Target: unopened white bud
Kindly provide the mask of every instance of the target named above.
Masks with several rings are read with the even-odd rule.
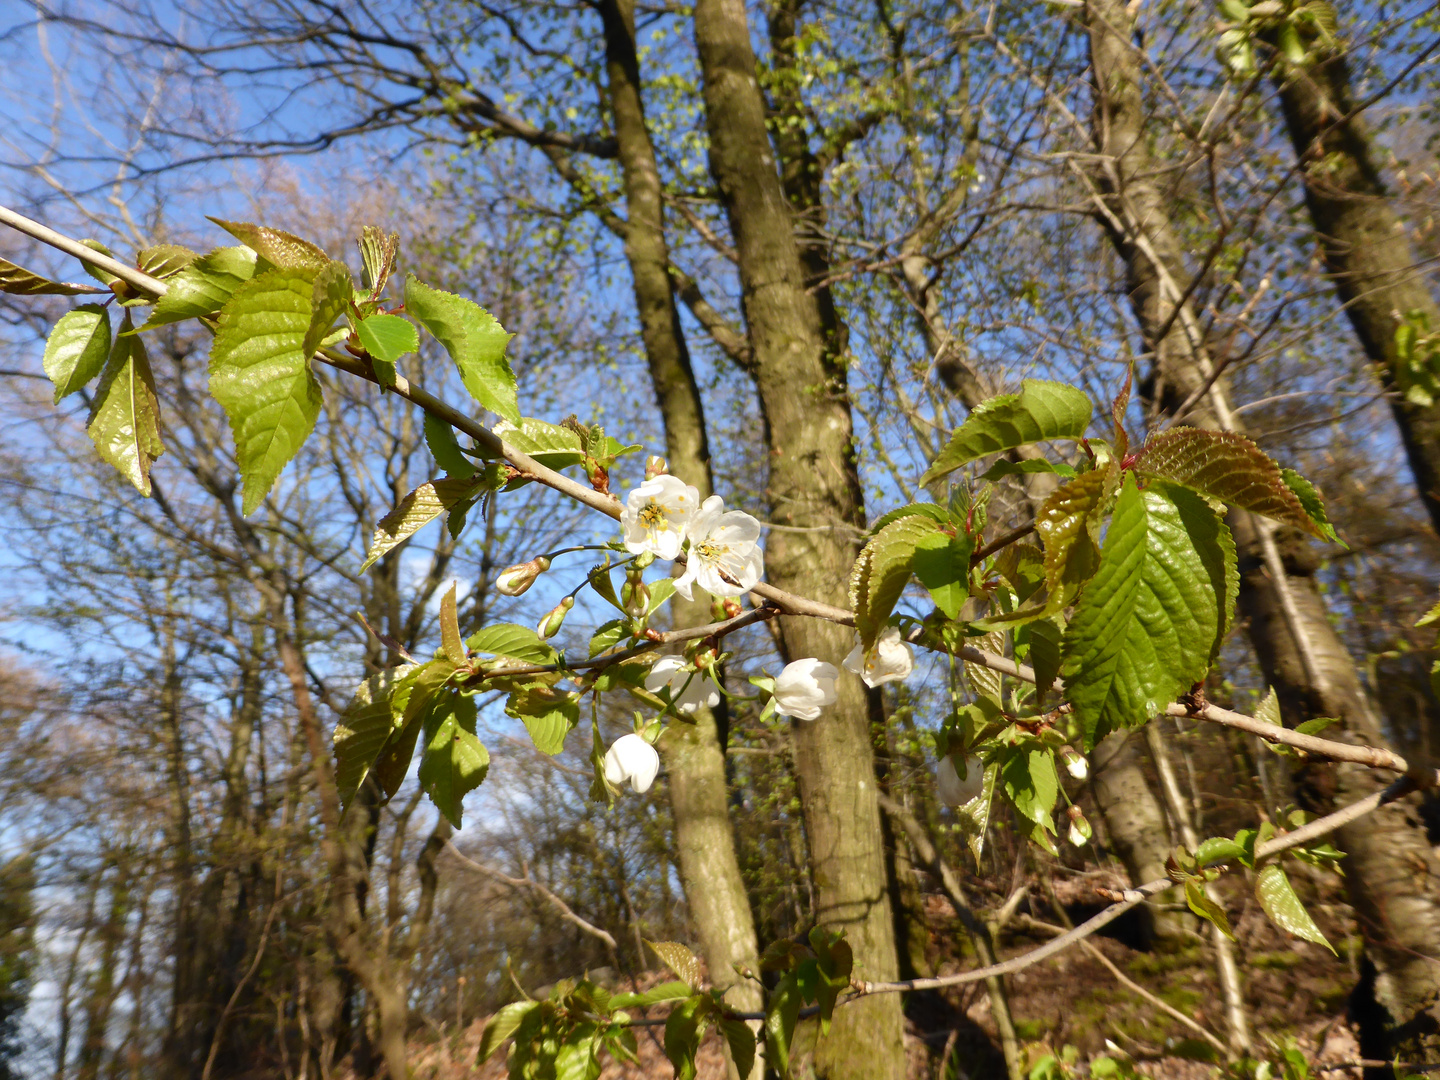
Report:
[[[550,560],[543,556],[538,556],[532,560],[506,568],[496,577],[495,590],[506,596],[519,596],[531,587],[540,574],[548,570],[551,564]]]

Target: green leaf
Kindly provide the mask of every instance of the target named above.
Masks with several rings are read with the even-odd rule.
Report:
[[[1254,714],[1256,719],[1278,726],[1283,726],[1283,721],[1276,693],[1273,687],[1269,687],[1266,694],[1256,707]]]
[[[1277,863],[1269,863],[1260,869],[1256,878],[1255,893],[1264,911],[1278,927],[1290,934],[1323,946],[1334,953],[1334,949],[1315,923],[1301,902],[1283,869]]]
[[[313,429],[321,407],[321,388],[301,347],[311,320],[312,275],[307,272],[275,269],[239,286],[220,313],[210,361],[210,389],[227,413],[234,434],[244,491],[242,513],[247,516],[259,506],[288,462],[295,456]]]
[[[975,459],[1022,445],[1050,439],[1078,439],[1083,437],[1091,419],[1093,408],[1084,392],[1061,383],[1042,380],[1024,380],[1021,394],[999,396],[978,404],[919,481],[923,486]]]
[[[268,262],[280,269],[320,271],[331,262],[329,256],[318,246],[285,231],[251,223],[233,222],[209,216],[210,220],[234,236]]]
[[[353,299],[354,292],[349,270],[344,264],[337,261],[330,261],[315,275],[312,290],[312,306],[310,322],[305,334],[301,348],[306,357],[313,356],[338,319],[346,310]]]
[[[399,316],[379,312],[362,320],[356,326],[356,333],[361,344],[375,360],[392,365],[402,356],[419,351],[418,332],[414,324]]]
[[[973,857],[978,865],[983,852],[984,843],[993,809],[993,795],[999,779],[999,762],[991,762],[985,767],[980,794],[955,810],[958,825],[965,836]]]
[[[969,595],[969,581],[970,559],[975,547],[973,538],[964,535],[952,538],[939,531],[920,537],[914,548],[913,568],[916,575],[929,592],[937,607],[951,620],[958,618],[961,607]]]
[[[513,692],[507,701],[506,713],[523,721],[537,749],[542,753],[553,756],[563,752],[566,736],[579,724],[579,705],[576,695],[557,690],[542,684],[524,687]]]
[[[682,981],[673,981],[660,984],[642,993],[625,993],[614,996],[610,1002],[612,1008],[616,1009],[648,1006],[668,1001],[678,1000],[690,997],[694,992],[693,987]]]
[[[1244,846],[1233,839],[1222,837],[1213,837],[1202,842],[1196,849],[1194,855],[1196,863],[1203,867],[1215,863],[1243,857],[1246,853]]]
[[[1330,717],[1317,717],[1300,723],[1294,728],[1297,733],[1312,735],[1317,735],[1330,726],[1339,722],[1338,718]]]
[[[766,1056],[767,1071],[771,1068],[782,1077],[790,1076],[789,1063],[790,1048],[802,1001],[795,974],[791,972],[782,977],[768,996],[767,1009],[764,1026],[767,1051]]]
[[[457,666],[465,662],[466,650],[459,631],[456,595],[458,585],[453,582],[441,600],[439,611],[439,620],[442,638],[442,649],[447,658]]]
[[[1326,535],[1285,480],[1277,464],[1249,440],[1235,433],[1177,427],[1152,438],[1135,455],[1134,470],[1141,475],[1173,481],[1219,500],[1268,517],[1325,539]]]
[[[365,679],[357,688],[351,702],[339,719],[333,737],[333,750],[336,761],[336,783],[343,808],[348,805],[395,730],[393,696],[398,683],[417,666],[409,664],[382,671]]]
[[[483,486],[473,478],[456,477],[429,481],[404,496],[393,510],[378,522],[370,550],[360,569],[362,573],[378,560],[442,513],[478,493]]]
[[[507,657],[530,664],[554,664],[559,659],[555,649],[538,636],[534,628],[508,623],[497,623],[483,628],[467,638],[467,645],[470,650],[499,657]]]
[[[1020,814],[1036,824],[1054,832],[1052,812],[1059,790],[1059,778],[1055,767],[1053,751],[1022,745],[1005,749],[999,759],[999,781]]]
[[[399,245],[398,233],[387,233],[375,226],[367,225],[362,228],[362,236],[358,243],[362,261],[365,285],[368,291],[368,299],[373,301],[379,297],[393,269]]]
[[[589,646],[589,657],[593,658],[608,649],[616,645],[621,641],[629,637],[630,620],[626,619],[614,619],[601,625],[591,638]]]
[[[43,356],[44,371],[55,385],[54,403],[58,404],[64,397],[80,389],[103,370],[110,352],[111,332],[108,312],[103,306],[87,304],[78,307],[62,316],[56,323],[47,340]]]
[[[689,948],[681,943],[670,941],[654,942],[645,942],[676,976],[692,988],[699,988],[701,981],[701,969],[699,960]]]
[[[1236,547],[1230,530],[1205,500],[1184,487],[1168,484],[1158,484],[1153,487],[1169,496],[1179,514],[1181,523],[1204,567],[1212,591],[1219,603],[1219,621],[1210,651],[1209,663],[1215,662],[1228,631],[1239,593],[1239,579]]]
[[[720,1030],[726,1040],[737,1074],[743,1078],[749,1077],[754,1064],[756,1052],[756,1034],[745,1021],[729,1017],[723,1017],[719,1022]]]
[[[147,320],[138,330],[143,331],[193,318],[209,316],[219,311],[241,285],[255,276],[258,262],[254,251],[244,247],[235,246],[215,249],[183,269],[168,281],[168,292],[158,299]]]
[[[1030,663],[1035,673],[1038,692],[1037,701],[1051,688],[1061,669],[1061,645],[1064,629],[1060,622],[1053,617],[1036,620],[1025,627],[1030,647]]]
[[[1095,572],[1100,559],[1095,539],[1098,532],[1098,521],[1111,475],[1111,469],[1097,469],[1082,475],[1051,493],[1043,505],[1034,527],[1044,546],[1045,581],[1050,594],[1046,609],[1053,613],[1066,607]]]
[[[1343,547],[1349,548],[1337,535],[1326,514],[1323,501],[1318,491],[1311,483],[1295,470],[1286,468],[1281,470],[1282,480],[1296,497],[1316,528],[1324,538]]]
[[[713,1005],[709,997],[697,994],[673,1008],[665,1024],[664,1043],[665,1052],[675,1069],[675,1080],[694,1080],[696,1075],[695,1056]]]
[[[574,430],[532,418],[524,418],[518,427],[506,420],[496,424],[493,431],[511,447],[528,455],[547,467],[559,470],[584,461],[585,451],[580,437]]]
[[[1212,923],[1229,939],[1235,940],[1227,915],[1223,908],[1208,897],[1200,883],[1194,880],[1185,881],[1185,893],[1187,904],[1196,915]]]
[[[113,466],[147,498],[151,493],[150,471],[154,462],[164,451],[159,424],[159,405],[147,354],[140,338],[125,335],[132,325],[128,312],[112,347],[93,400],[87,430],[101,457]]]
[[[935,503],[910,503],[882,515],[870,528],[871,536],[875,535],[892,522],[908,516],[925,516],[941,524],[950,524],[951,516],[946,508]]]
[[[482,1062],[489,1058],[502,1043],[514,1033],[524,1019],[540,1005],[536,1001],[522,1001],[505,1005],[486,1025],[482,1036],[476,1063]]]
[[[435,461],[449,477],[468,478],[474,476],[476,468],[461,450],[453,428],[446,422],[427,412],[424,416],[424,432],[426,443]]]
[[[475,734],[476,708],[474,698],[459,694],[441,693],[435,700],[424,721],[425,746],[418,773],[420,784],[435,805],[454,827],[461,828],[463,796],[480,785],[488,772],[489,760],[488,752]]]
[[[4,259],[0,259],[0,292],[18,295],[77,295],[103,293],[107,290],[88,285],[56,282],[26,270]]]
[[[1112,730],[1137,727],[1153,717],[1205,676],[1220,623],[1221,596],[1212,576],[1216,559],[1204,556],[1186,530],[1186,518],[1164,489],[1138,490],[1133,474],[1127,473],[1107,534],[1098,570],[1082,595],[1062,641],[1062,674],[1067,695],[1085,731],[1087,750]]]
[[[911,574],[916,544],[923,537],[937,534],[940,524],[929,516],[907,516],[889,523],[868,542],[852,568],[849,587],[850,602],[856,614],[856,623],[864,648],[871,647],[903,592]]]
[[[581,1023],[572,1028],[558,1048],[554,1065],[554,1080],[597,1080],[602,1071],[596,1055],[601,1039],[597,1026],[592,1023]]]
[[[1073,479],[1076,475],[1076,471],[1072,466],[1062,463],[1052,463],[1042,458],[1027,458],[1015,463],[1007,459],[999,460],[980,477],[984,480],[995,481],[1010,475],[1050,474]]]
[[[466,388],[478,403],[516,425],[522,423],[517,401],[515,377],[505,356],[506,347],[511,337],[491,314],[470,300],[427,286],[412,276],[407,279],[405,293],[406,310],[420,321],[444,346],[456,364]]]
[[[144,248],[138,252],[136,258],[137,267],[143,272],[153,277],[164,280],[177,274],[195,261],[198,256],[194,251],[179,245],[163,244]]]

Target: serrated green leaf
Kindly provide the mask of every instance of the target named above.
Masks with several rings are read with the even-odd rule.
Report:
[[[312,276],[309,272],[275,269],[239,286],[220,312],[210,360],[210,389],[228,415],[235,439],[244,492],[242,513],[247,516],[259,506],[288,462],[294,457],[314,428],[321,406],[321,388],[301,347],[311,319]]]
[[[442,638],[442,649],[448,659],[457,666],[466,660],[466,650],[459,631],[456,595],[457,585],[454,582],[442,597],[439,610],[439,620]]]
[[[474,478],[457,478],[436,479],[421,485],[401,499],[397,506],[377,524],[371,547],[361,568],[362,573],[391,550],[406,540],[422,527],[459,503],[479,493],[481,486]]]
[[[1185,893],[1187,904],[1196,915],[1212,923],[1229,939],[1235,940],[1226,912],[1206,895],[1202,887],[1198,882],[1192,880],[1185,883]]]
[[[1102,508],[1107,486],[1111,478],[1109,468],[1088,472],[1051,493],[1041,508],[1034,527],[1044,546],[1045,581],[1050,594],[1046,609],[1053,613],[1066,607],[1095,572],[1099,563],[1099,554],[1095,540],[1099,512]]]
[[[652,942],[645,942],[675,975],[692,988],[699,988],[701,981],[701,970],[700,961],[690,949],[681,943],[670,941]]]
[[[949,512],[945,507],[935,503],[910,503],[888,512],[880,517],[870,528],[871,536],[875,535],[891,523],[905,517],[914,516],[922,516],[927,517],[941,524],[948,524],[951,519]]]
[[[1093,412],[1092,404],[1083,392],[1065,384],[1043,380],[1025,380],[1019,395],[1001,395],[978,405],[940,453],[920,481],[923,486],[975,459],[1038,441],[1054,439],[1078,439],[1084,436]]]
[[[1254,713],[1255,718],[1264,722],[1278,726],[1283,726],[1283,721],[1276,693],[1273,687],[1269,687],[1265,695],[1258,704]]]
[[[0,259],[0,292],[18,295],[77,295],[102,293],[107,290],[88,285],[57,282],[38,275],[4,259]]]
[[[486,1024],[479,1047],[477,1063],[483,1062],[491,1056],[499,1046],[517,1030],[523,1020],[539,1006],[539,1002],[523,1001],[506,1005]]]
[[[973,857],[978,865],[981,858],[993,807],[993,797],[999,778],[999,762],[992,762],[984,768],[981,793],[955,810],[958,825],[965,836]]]
[[[368,291],[368,299],[373,301],[379,297],[393,269],[399,245],[398,233],[387,233],[375,226],[367,225],[362,228],[362,238],[357,242],[361,255],[365,286]]]
[[[180,245],[162,244],[144,248],[137,253],[136,260],[138,269],[151,276],[163,280],[173,276],[194,262],[198,257],[197,253]]]
[[[150,469],[164,451],[159,424],[159,404],[147,355],[142,341],[137,337],[123,335],[132,325],[128,312],[121,326],[121,335],[115,339],[95,393],[86,430],[103,460],[112,465],[146,497],[151,495]]]
[[[1337,535],[1326,514],[1323,500],[1318,491],[1311,483],[1295,470],[1286,468],[1281,470],[1281,475],[1285,484],[1296,497],[1316,528],[1324,538],[1343,547],[1349,548]]]
[[[470,636],[466,643],[470,650],[499,657],[508,657],[528,664],[552,664],[557,662],[558,655],[554,648],[538,636],[534,628],[508,623],[497,623],[485,627]]]
[[[1243,857],[1246,853],[1244,846],[1236,841],[1225,837],[1214,837],[1201,842],[1194,853],[1195,861],[1202,867],[1215,863]]]
[[[1051,750],[1022,745],[1005,748],[999,759],[999,782],[1019,813],[1031,821],[1054,832],[1052,812],[1059,790],[1059,779]]]
[[[426,443],[433,458],[449,477],[468,478],[475,476],[476,468],[461,450],[453,428],[446,422],[427,412],[424,416],[424,432]]]
[[[488,752],[475,734],[476,708],[473,697],[452,693],[442,693],[436,697],[424,720],[425,745],[418,773],[420,784],[433,803],[455,828],[461,828],[464,795],[480,785],[488,772],[489,760]]]
[[[310,323],[306,330],[301,348],[306,357],[313,356],[336,322],[347,309],[353,299],[354,292],[349,270],[344,264],[337,261],[330,261],[315,275],[312,290]]]
[[[554,1067],[554,1080],[597,1080],[602,1071],[596,1054],[600,1043],[600,1036],[596,1025],[589,1023],[576,1024],[568,1033],[556,1052]]]
[[[1097,571],[1082,595],[1062,641],[1062,672],[1067,696],[1086,733],[1086,750],[1112,730],[1136,727],[1149,720],[1205,676],[1220,623],[1220,597],[1211,576],[1212,564],[1196,548],[1178,506],[1163,489],[1138,490],[1133,474],[1126,473]]]
[[[1219,621],[1209,656],[1211,664],[1216,659],[1228,631],[1239,593],[1238,561],[1235,543],[1228,527],[1204,499],[1182,486],[1166,484],[1152,485],[1170,498],[1179,514],[1181,523],[1204,567],[1211,589],[1218,602]]]
[[[589,648],[589,657],[593,658],[623,640],[629,637],[629,619],[615,619],[602,624],[591,637]]]
[[[157,301],[148,318],[137,332],[190,319],[213,315],[220,310],[240,286],[255,276],[257,265],[255,251],[239,246],[215,249],[182,270],[168,282],[168,291]]]
[[[234,222],[209,216],[210,220],[235,237],[275,267],[287,270],[306,270],[317,273],[330,263],[330,257],[318,246],[285,231],[251,223]]]
[[[358,322],[355,329],[361,344],[374,359],[392,365],[402,356],[419,351],[418,331],[414,325],[400,316],[378,312]]]
[[[522,688],[513,692],[507,700],[506,712],[524,723],[538,751],[553,756],[563,752],[566,737],[579,723],[579,706],[577,696],[542,684]]]
[[[1336,717],[1317,717],[1300,723],[1294,728],[1297,733],[1312,735],[1316,735],[1340,721]]]
[[[342,806],[348,805],[395,730],[393,694],[403,677],[415,669],[416,665],[408,665],[382,671],[365,679],[357,688],[351,702],[338,720],[332,740],[336,766],[336,783]]]
[[[913,568],[916,575],[929,592],[937,607],[951,620],[958,618],[961,607],[969,595],[970,559],[975,547],[973,539],[963,534],[952,538],[939,531],[918,538],[914,551]]]
[[[1262,907],[1273,922],[1285,932],[1323,946],[1334,953],[1334,949],[1315,923],[1301,902],[1283,869],[1277,863],[1269,863],[1259,870],[1256,877],[1255,893]]]
[[[1002,705],[1003,679],[1000,673],[984,665],[966,661],[963,665],[965,679],[978,698],[988,700],[992,709],[999,710]],[[970,641],[978,648],[993,653],[1003,653],[1005,646],[1005,631],[993,631]]]
[[[442,344],[455,362],[467,389],[478,403],[517,426],[522,422],[518,407],[515,378],[505,354],[511,336],[491,314],[470,300],[430,287],[412,276],[407,279],[405,293],[406,310],[423,324]]]
[[[1325,533],[1305,509],[1296,493],[1288,486],[1277,464],[1249,440],[1237,433],[1178,427],[1149,439],[1137,452],[1133,467],[1139,475],[1172,481],[1228,503],[1298,528],[1324,539]]]
[[[1076,471],[1072,466],[1062,463],[1052,463],[1042,458],[1027,458],[1015,463],[1007,459],[1000,459],[980,477],[984,480],[997,481],[1005,476],[1016,475],[1047,474],[1070,478],[1076,477]]]
[[[789,1076],[790,1048],[801,1005],[801,995],[793,972],[781,978],[768,997],[764,1029],[767,1050],[766,1057],[767,1069],[774,1069],[780,1076]]]
[[[44,371],[55,386],[54,403],[58,404],[64,397],[82,388],[103,370],[110,353],[111,331],[108,313],[104,306],[84,304],[63,315],[56,323],[47,340],[43,356]]]
[[[678,1000],[690,997],[694,991],[690,985],[682,981],[673,981],[660,984],[642,993],[626,993],[615,995],[610,1002],[612,1008],[617,1009],[648,1006],[667,1001]]]
[[[1058,619],[1052,617],[1037,620],[1026,625],[1030,650],[1029,660],[1036,676],[1036,684],[1039,691],[1037,702],[1051,688],[1060,671],[1061,663],[1061,644],[1063,636],[1063,627]]]
[[[912,570],[915,547],[920,538],[938,533],[939,523],[929,516],[912,515],[893,521],[878,532],[865,546],[851,571],[849,589],[851,605],[856,614],[856,626],[865,649],[871,647],[903,592]]]
[[[722,1017],[718,1025],[725,1039],[738,1075],[743,1078],[749,1077],[754,1064],[756,1052],[756,1034],[745,1021],[729,1017]]]
[[[696,1073],[695,1057],[712,1008],[712,1001],[704,995],[695,995],[673,1008],[666,1022],[664,1036],[664,1046],[667,1057],[675,1068],[675,1080],[694,1080]]]
[[[493,429],[509,446],[530,456],[546,467],[559,470],[584,461],[585,452],[579,435],[571,429],[526,417],[518,426],[507,421],[498,422]]]

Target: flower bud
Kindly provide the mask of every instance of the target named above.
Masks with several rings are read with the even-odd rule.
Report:
[[[540,638],[547,639],[558,633],[568,613],[574,606],[574,597],[566,596],[541,620],[537,627],[537,633]]]
[[[819,717],[823,707],[834,703],[837,697],[835,684],[840,672],[832,665],[814,658],[806,658],[789,663],[775,680],[773,692],[775,711],[780,715],[802,720],[813,720]]]
[[[952,756],[941,757],[937,770],[937,794],[946,805],[957,808],[983,793],[985,766],[977,756],[965,758],[966,778],[960,779]]]
[[[647,481],[653,479],[657,476],[668,473],[668,461],[661,455],[649,455],[645,460],[645,477]]]
[[[604,759],[604,774],[607,781],[618,788],[628,781],[634,791],[641,794],[650,788],[658,772],[660,762],[657,752],[641,735],[631,733],[622,737],[609,747]]]
[[[650,594],[638,571],[627,572],[626,580],[621,591],[621,605],[626,614],[636,619],[644,617],[648,610],[650,601]]]
[[[538,556],[531,560],[506,568],[497,576],[495,584],[496,591],[507,596],[519,596],[529,589],[540,574],[548,570],[551,564],[550,560],[543,556]]]
[[[1073,778],[1079,781],[1085,780],[1088,775],[1088,763],[1086,759],[1068,745],[1061,748],[1060,753],[1062,760],[1067,771]]]
[[[738,600],[734,598],[727,597],[723,599],[722,603],[723,611],[723,616],[726,620],[738,617],[742,612],[742,607]]]
[[[726,619],[727,602],[721,598],[713,598],[710,607],[710,614],[712,622],[720,622]]]
[[[1079,806],[1071,805],[1067,811],[1070,821],[1068,839],[1070,844],[1076,847],[1081,847],[1088,843],[1093,834],[1092,828]]]

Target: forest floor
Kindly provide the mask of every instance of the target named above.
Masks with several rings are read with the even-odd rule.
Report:
[[[1316,1076],[1341,1080],[1360,1076],[1359,1069],[1342,1067],[1360,1057],[1355,1030],[1347,1014],[1348,996],[1358,977],[1357,943],[1335,874],[1307,878],[1298,867],[1291,875],[1314,917],[1340,954],[1284,935],[1266,917],[1240,877],[1231,876],[1222,883],[1236,938],[1256,1046],[1293,1045],[1303,1052]],[[1072,1045],[1078,1052],[1077,1076],[1089,1075],[1086,1061],[1119,1049],[1132,1058],[1140,1075],[1157,1080],[1204,1080],[1216,1074],[1214,1065],[1182,1056],[1205,1046],[1198,1034],[1116,979],[1101,961],[1083,948],[1073,948],[1007,978],[1012,1013],[1027,1062]],[[942,1077],[942,1058],[954,1063],[944,1077],[1002,1080],[1006,1073],[984,984],[973,984],[908,1003],[907,1043],[913,1080]],[[1141,950],[1124,940],[1130,927],[1118,920],[1111,936],[1094,936],[1092,945],[1128,979],[1223,1040],[1224,1018],[1208,934],[1175,948]],[[419,1080],[500,1080],[505,1074],[503,1054],[476,1068],[475,1057],[485,1022],[479,1019],[462,1032],[416,1039],[412,1052],[412,1075]],[[932,894],[926,908],[933,968],[943,975],[975,966],[953,943],[966,941],[949,902]],[[647,1028],[639,1038],[639,1064],[622,1065],[606,1058],[602,1080],[668,1078],[674,1074],[663,1053],[660,1028]],[[1057,882],[1055,895],[1072,919],[1081,920],[1103,905],[1094,875]],[[997,941],[1002,958],[1026,953],[1048,937],[1032,925],[1010,927]],[[725,1080],[720,1042],[713,1032],[704,1040],[697,1063],[697,1080]],[[805,1031],[797,1032],[798,1077],[806,1077]],[[1034,908],[1034,918],[1054,924],[1053,907],[1044,899]],[[640,980],[641,987],[671,976],[654,973]]]

